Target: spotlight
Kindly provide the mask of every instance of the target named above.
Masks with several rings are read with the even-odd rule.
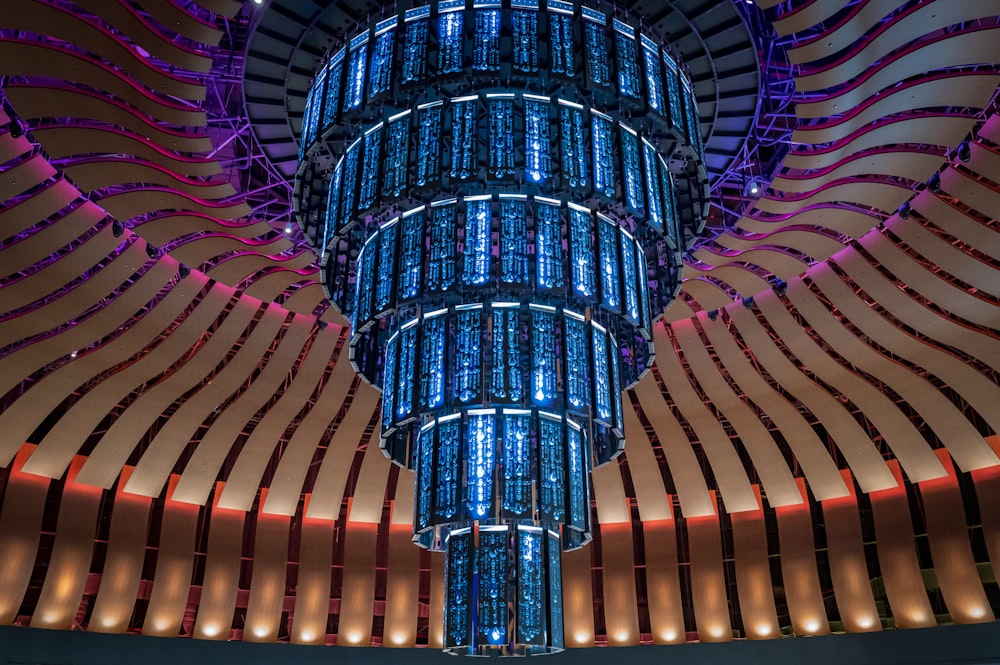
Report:
[[[112,231],[115,238],[121,237],[125,231],[124,226],[119,220],[114,220],[112,226]]]
[[[930,191],[934,193],[938,193],[941,191],[941,187],[940,174],[936,173],[929,178],[927,182],[927,186]]]
[[[190,273],[190,269],[187,265],[182,263],[179,267],[178,272],[181,279],[186,278]]]
[[[751,296],[745,298],[742,300],[743,306],[747,309],[752,309],[755,304],[754,298]]]
[[[321,331],[325,330],[327,326],[327,322],[323,320],[317,320],[317,328]]]
[[[147,244],[145,250],[148,257],[153,258],[157,257],[157,248],[150,244]]]
[[[12,138],[16,139],[21,137],[24,133],[24,129],[20,122],[16,119],[12,119],[10,125],[9,132]]]
[[[750,184],[750,192],[751,194],[756,195],[759,191],[759,187],[756,182]]]
[[[961,142],[958,148],[957,153],[958,158],[961,162],[966,163],[970,161],[971,157],[971,149],[970,144],[968,140]]]
[[[910,206],[908,202],[904,202],[903,204],[899,206],[897,212],[900,218],[904,219],[908,219],[910,216]]]
[[[712,309],[714,310],[709,310],[707,313],[708,318],[712,321],[716,321],[718,317],[719,313],[719,309]]]
[[[286,222],[284,229],[285,234],[291,234],[292,232],[292,226],[291,222]]]
[[[780,295],[785,293],[787,289],[787,283],[778,278],[774,286],[774,291]]]

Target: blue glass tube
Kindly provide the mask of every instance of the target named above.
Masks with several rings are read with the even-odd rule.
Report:
[[[416,360],[417,326],[412,325],[401,330],[399,340],[400,350],[398,356],[399,360],[398,381],[396,403],[396,412],[397,420],[407,419],[413,412],[413,391]]]
[[[572,288],[577,295],[586,299],[594,298],[596,293],[593,230],[592,218],[588,210],[569,206],[569,236]]]
[[[609,352],[610,362],[609,373],[611,381],[610,389],[611,393],[611,401],[614,418],[613,426],[620,433],[624,433],[622,397],[620,365],[620,352],[618,344],[615,338],[609,335]]]
[[[663,51],[662,58],[665,68],[667,94],[669,105],[669,119],[672,126],[681,129],[684,127],[684,115],[682,109],[681,87],[678,68],[676,64],[666,51]]]
[[[419,429],[415,445],[417,450],[416,459],[417,466],[416,473],[416,523],[415,527],[417,531],[428,528],[431,524],[432,499],[436,488],[433,479],[435,466],[434,453],[434,441],[436,434],[436,428],[432,425]]]
[[[402,84],[410,84],[419,82],[426,78],[427,72],[429,21],[429,5],[406,11],[406,22],[403,53]]]
[[[639,146],[638,136],[634,131],[621,124],[619,133],[622,150],[622,161],[627,208],[633,213],[639,215],[644,215],[645,209],[643,194],[642,170],[640,165]]]
[[[422,410],[427,411],[437,409],[444,405],[445,376],[445,354],[447,334],[446,316],[441,315],[433,317],[424,317],[421,346],[420,379],[420,403]]]
[[[456,322],[453,389],[455,399],[462,404],[470,404],[481,400],[482,310],[482,306],[461,306],[466,308],[457,311]]]
[[[456,203],[452,201],[432,208],[432,221],[430,230],[428,272],[426,285],[428,292],[434,293],[448,290],[453,286],[455,279],[456,247]]]
[[[549,619],[549,634],[550,644],[556,648],[564,648],[564,631],[561,574],[561,545],[559,536],[552,532],[547,532],[547,544]]]
[[[562,230],[559,206],[541,202],[536,198],[534,209],[535,214],[536,270],[536,284],[539,289],[561,289],[564,285],[564,260],[562,242]]]
[[[346,224],[353,216],[355,212],[355,202],[359,169],[362,140],[360,138],[348,147],[344,157],[344,167],[340,197],[340,222]]]
[[[620,229],[620,235],[622,272],[623,280],[624,305],[623,312],[626,319],[638,326],[641,321],[641,312],[639,300],[639,291],[636,261],[636,246],[633,238],[622,229]]]
[[[389,91],[392,80],[393,59],[396,35],[396,16],[377,23],[376,27],[374,44],[369,75],[369,100]]]
[[[449,174],[451,178],[463,180],[475,177],[477,170],[477,141],[478,137],[476,108],[477,104],[477,97],[453,99],[451,107],[451,125],[452,147],[451,161]]]
[[[612,124],[611,118],[591,109],[592,120],[591,125],[593,144],[594,187],[597,193],[609,198],[614,197],[616,189],[615,180],[615,155]]]
[[[323,126],[324,130],[333,124],[338,117],[343,89],[344,60],[346,49],[342,48],[332,57],[328,66],[327,85],[324,100]]]
[[[343,157],[337,163],[332,173],[327,198],[327,202],[325,220],[325,230],[323,240],[323,248],[326,248],[340,224],[338,215],[339,209],[339,200],[343,168]]]
[[[588,184],[588,172],[584,124],[582,107],[563,103],[560,106],[560,138],[561,172],[564,185],[573,188],[586,188]]]
[[[400,301],[408,300],[416,297],[420,294],[422,271],[424,240],[425,208],[422,207],[409,214],[404,214],[402,222],[402,249],[400,259],[399,292],[398,297]]]
[[[358,210],[363,211],[372,207],[376,199],[378,185],[379,167],[381,159],[381,150],[383,131],[383,125],[380,123],[366,132],[364,139],[364,155],[358,199]]]
[[[606,30],[606,23],[607,19],[604,14],[583,6],[581,12],[584,19],[584,40],[586,69],[589,82],[593,85],[607,87],[612,85],[609,62],[608,45]]]
[[[445,647],[464,646],[468,644],[471,626],[471,595],[474,588],[472,580],[473,550],[472,531],[464,531],[460,534],[452,533],[448,539],[446,561],[446,582]]]
[[[382,188],[382,196],[388,198],[397,198],[406,190],[409,161],[410,111],[389,118]]]
[[[521,369],[521,332],[520,311],[516,303],[493,303],[493,313],[491,386],[490,390],[493,401],[518,404],[523,400],[523,381]]]
[[[557,13],[549,13],[549,38],[551,74],[570,79],[576,77],[575,60],[575,53],[573,35],[573,18],[571,14]]]
[[[637,48],[633,27],[614,18],[613,23],[615,34],[617,73],[618,71],[618,90],[621,95],[637,99],[642,98]]]
[[[442,109],[443,103],[439,101],[418,107],[418,141],[416,150],[417,162],[416,186],[425,186],[438,181],[441,176],[441,138],[443,114]]]
[[[683,240],[680,236],[678,220],[677,205],[673,178],[666,163],[662,158],[658,158],[661,187],[663,195],[664,214],[667,240],[676,248],[681,248]]]
[[[590,406],[590,382],[586,327],[583,317],[567,311],[564,314],[566,354],[566,392],[568,408],[585,412]]]
[[[453,11],[439,15],[437,27],[438,31],[438,50],[437,73],[441,75],[461,73],[463,67],[463,19],[464,13],[460,11]]]
[[[521,199],[502,198],[500,204],[500,278],[502,283],[514,285],[527,285],[528,277],[526,214],[526,202]]]
[[[507,618],[508,528],[504,527],[481,527],[479,533],[479,547],[477,559],[477,583],[478,593],[477,624],[479,644],[502,645],[507,643]]]
[[[568,501],[569,505],[569,524],[582,531],[586,531],[588,527],[589,503],[588,496],[588,469],[586,463],[585,439],[581,430],[571,424],[567,429],[567,442],[566,446],[569,483]]]
[[[440,524],[455,521],[458,511],[460,474],[461,424],[458,414],[437,420],[437,448],[434,461],[436,478],[433,488],[434,498],[434,522]]]
[[[389,388],[383,390],[382,403],[382,428],[384,432],[394,425],[394,387],[396,383],[396,361],[398,342],[398,335],[393,335],[387,343],[384,358],[382,385]]]
[[[605,330],[599,326],[592,323],[591,335],[592,339],[592,354],[593,362],[595,419],[602,423],[610,425],[612,421],[611,388],[611,381],[609,376],[607,335]]]
[[[545,532],[539,528],[518,526],[517,534],[517,642],[523,644],[543,644],[545,639],[546,613],[545,545]]]
[[[620,310],[621,303],[620,288],[620,268],[618,258],[616,225],[605,217],[598,216],[598,243],[599,247],[602,303],[608,309],[616,312]]]
[[[526,94],[524,98],[525,110],[525,180],[530,183],[544,183],[549,179],[551,169],[549,123],[549,103],[548,98],[531,96]]]
[[[662,116],[666,114],[662,76],[660,64],[659,48],[654,42],[644,35],[640,35],[641,48],[645,85],[645,91],[647,103],[650,109]]]
[[[375,312],[379,313],[387,309],[393,302],[393,295],[394,279],[396,272],[396,258],[398,242],[399,228],[399,223],[393,223],[380,230],[378,237],[378,277],[375,285]]]
[[[564,458],[564,427],[561,421],[543,414],[539,418],[539,439],[540,473],[539,492],[541,520],[559,523],[564,520],[566,513],[566,472]]]
[[[500,179],[508,179],[513,177],[515,173],[514,158],[514,109],[513,94],[502,98],[489,98],[489,149],[488,174],[491,178]]]
[[[656,148],[643,137],[642,142],[644,180],[648,205],[648,220],[655,230],[662,231],[664,222],[663,204],[657,162],[658,162]]]
[[[469,516],[473,519],[484,519],[492,513],[493,503],[493,472],[495,464],[496,441],[495,436],[495,414],[491,411],[485,413],[469,412],[466,419],[464,428],[466,471],[465,487],[466,491],[466,506]]]
[[[500,70],[500,36],[501,14],[500,9],[476,9],[474,13],[473,61],[472,66],[473,70],[495,72]]]
[[[351,40],[344,100],[343,111],[347,112],[360,107],[363,101],[368,45],[368,35],[365,33]]]
[[[504,412],[502,420],[503,424],[503,480],[502,509],[506,517],[530,517],[532,506],[532,484],[534,479],[532,475],[532,456],[531,417],[528,411],[519,411],[515,413]]]
[[[356,288],[357,294],[357,305],[355,313],[356,319],[356,326],[361,326],[372,317],[372,306],[374,290],[373,285],[375,277],[375,271],[377,250],[374,243],[369,242],[365,247],[362,254],[359,258],[358,265]]]
[[[465,203],[465,231],[462,282],[468,285],[483,285],[488,283],[490,275],[491,235],[491,203],[489,198],[466,198]]]
[[[532,403],[539,406],[552,406],[559,395],[558,376],[559,359],[557,355],[559,347],[556,329],[556,317],[553,308],[538,306],[532,306],[530,310],[531,350],[531,393]]]
[[[512,66],[515,71],[530,74],[538,72],[538,12],[531,10],[513,10],[512,14],[513,50],[513,59]]]

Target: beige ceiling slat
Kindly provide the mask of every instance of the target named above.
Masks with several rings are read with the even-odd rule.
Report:
[[[214,288],[191,314],[162,342],[141,358],[112,375],[82,395],[48,431],[39,445],[39,461],[54,468],[64,466],[66,457],[78,452],[89,437],[113,408],[144,384],[167,370],[187,352],[215,319],[228,300],[228,294]],[[101,458],[91,454],[78,477],[79,482],[100,486],[109,489],[110,483],[89,481],[94,480],[105,481],[123,468],[124,463],[104,469],[102,475],[95,477],[93,470]],[[185,293],[184,288],[177,288],[170,293]],[[109,347],[116,350],[119,345],[117,341]]]
[[[306,405],[329,362],[340,336],[340,331],[332,329],[318,331],[313,337],[311,347],[303,358],[291,383],[281,391],[281,396],[275,404],[271,405],[245,442],[228,475],[226,488],[218,503],[223,507],[244,510],[250,509],[267,466],[284,433],[296,416]]]
[[[262,360],[281,329],[287,314],[277,305],[273,304],[268,306],[249,336],[236,353],[223,367],[221,371],[203,385],[179,406],[159,430],[142,455],[126,487],[126,491],[149,496],[157,496],[184,449],[189,443],[200,425],[247,381]],[[176,493],[175,500],[183,500]],[[135,445],[130,440],[127,445]],[[170,397],[178,398],[176,393]]]
[[[280,630],[288,570],[290,518],[286,516],[268,515],[258,512],[256,518],[256,528],[253,550],[253,568],[242,639],[249,642],[276,642]],[[267,493],[266,488],[261,491],[262,502]]]
[[[378,531],[377,524],[363,523],[348,521],[342,531],[344,540],[344,560],[342,589],[337,637],[338,643],[347,646],[367,646],[371,644],[375,594],[375,581]]]
[[[1000,573],[1000,468],[995,467],[991,469],[976,471],[970,474],[975,487],[975,495],[979,509],[983,535],[994,576]],[[1000,451],[1000,436],[992,435],[986,439],[996,451]]]
[[[249,299],[239,298],[231,311],[225,314],[218,326],[203,344],[192,343],[195,352],[163,379],[147,389],[121,413],[95,445],[79,475],[79,482],[109,488],[143,436],[158,418],[167,413],[170,406],[196,385],[205,379],[226,356],[251,321],[260,304]],[[198,331],[199,335],[214,325],[210,324]],[[179,330],[171,338],[183,339]],[[221,286],[222,292],[234,293],[227,287]]]
[[[812,635],[826,635],[830,633],[830,627],[823,599],[816,559],[816,547],[812,525],[813,521],[810,503],[806,500],[799,505],[780,507],[775,510],[778,529],[782,583],[795,636]],[[807,499],[804,483],[801,488],[803,498]]]
[[[388,560],[383,637],[383,647],[412,648],[416,643],[419,602],[419,585],[420,549],[412,541],[412,529],[407,525],[394,524],[389,528],[388,539]],[[397,494],[401,491],[397,486]]]
[[[686,637],[678,561],[677,526],[672,515],[668,519],[642,523],[646,568],[645,580],[650,626],[654,643],[661,644],[676,644],[686,642]]]
[[[188,211],[162,214],[132,226],[134,231],[158,246],[189,235],[205,233],[216,233],[234,238],[247,239],[258,239],[274,230],[265,220],[236,220],[225,222],[216,218]]]
[[[412,536],[412,528],[414,508],[414,496],[415,474],[411,469],[398,468],[396,484],[394,488],[394,495],[390,517],[390,526],[407,526]]]
[[[857,177],[882,176],[887,175],[916,182],[924,181],[942,165],[942,155],[924,152],[919,150],[900,147],[881,152],[874,151],[855,153],[843,164],[833,169],[806,177],[777,177],[771,183],[769,188],[776,191],[792,193],[807,193],[839,181]]]
[[[789,228],[755,238],[725,233],[718,236],[715,241],[719,246],[742,253],[733,257],[743,259],[743,252],[757,248],[762,248],[771,250],[788,248],[810,256],[814,260],[824,260],[844,247],[843,243],[839,240],[817,231],[797,228]],[[758,255],[747,256],[748,262],[755,262],[750,258]],[[798,266],[803,264],[799,261],[795,261]]]
[[[942,476],[944,471],[924,438],[893,402],[869,381],[855,373],[832,357],[807,334],[775,295],[765,293],[755,300],[771,326],[797,358],[808,367],[810,371],[861,409],[879,431],[894,454],[900,460],[910,479],[915,482]],[[790,284],[788,292],[792,292],[794,284]]]
[[[973,247],[978,251],[1000,262],[1000,232],[974,219],[962,211],[956,209],[938,197],[925,190],[916,196],[911,202],[911,207],[935,226],[955,238]],[[1000,174],[1000,163],[996,172]]]
[[[174,189],[189,196],[208,200],[225,198],[237,194],[232,185],[226,181],[205,182],[184,179],[164,168],[134,160],[98,157],[92,160],[78,162],[65,166],[64,173],[80,188],[87,191],[133,184],[147,185],[158,185]]]
[[[665,328],[657,324],[654,328],[654,337],[656,348],[656,363],[669,395],[679,411],[691,425],[711,465],[727,511],[734,512],[754,509],[755,499],[746,471],[728,435],[695,391],[681,365]]]
[[[306,493],[304,516],[301,523],[298,547],[299,556],[294,610],[291,615],[292,624],[289,637],[292,644],[323,644],[326,637],[330,605],[332,562],[334,558],[334,522],[308,518],[308,511],[312,496]]]
[[[857,11],[846,20],[810,40],[787,49],[789,61],[794,64],[801,64],[827,58],[851,46],[890,12],[898,7],[898,0],[868,0],[858,6]]]
[[[6,201],[9,206],[0,211],[0,231],[7,239],[34,228],[34,226],[65,209],[72,203],[79,200],[82,195],[75,187],[61,178],[50,182],[28,198],[12,202]],[[37,261],[31,255],[21,256],[23,248],[30,245],[30,240],[47,229],[61,226],[61,219],[59,223],[53,223],[40,230],[32,232],[28,237],[0,250],[1,262],[5,275],[15,272]],[[93,211],[97,219],[101,214],[96,205],[87,202],[80,206]],[[78,237],[82,231],[81,227],[72,237]],[[19,248],[17,252],[11,251],[15,247]]]
[[[941,181],[942,191],[947,195],[954,197],[967,206],[991,219],[1000,219],[1000,193],[992,187],[953,168],[947,168],[941,174]],[[976,248],[992,256],[1000,252],[997,248],[998,243],[995,230],[987,229],[983,233],[989,233],[982,243],[973,243]],[[918,196],[917,202],[923,204]],[[996,179],[1000,180],[1000,175],[996,175]]]
[[[802,6],[797,8],[779,17],[772,25],[779,35],[788,35],[806,30],[826,20],[837,13],[847,4],[846,0],[814,0]],[[781,3],[768,0],[758,0],[758,4],[766,8]]]
[[[283,300],[283,304],[289,311],[305,313],[313,313],[326,299],[322,285],[318,283],[319,275],[313,275],[310,282],[296,290]],[[328,308],[321,318],[326,321],[340,325],[346,325],[347,321],[333,308]]]
[[[236,219],[250,215],[250,207],[244,202],[214,205],[200,201],[165,188],[157,189],[150,187],[102,197],[99,204],[115,217],[123,221],[155,211],[164,210],[186,210],[223,219]]]
[[[137,3],[165,28],[195,42],[213,46],[218,44],[223,34],[219,29],[202,21],[169,0],[142,0]]]
[[[859,239],[859,244],[884,268],[893,274],[898,281],[946,311],[969,322],[994,329],[1000,329],[996,308],[987,300],[982,299],[940,277],[937,273],[919,264],[897,247],[891,240],[881,233],[871,233]]]
[[[790,214],[807,207],[823,203],[846,202],[888,212],[893,211],[913,194],[911,187],[875,180],[857,180],[831,186],[818,190],[812,195],[796,200],[782,200],[767,198],[761,199],[757,204],[757,209],[774,214]]]
[[[212,278],[221,281],[234,284],[262,269],[269,268],[285,272],[297,271],[311,266],[314,258],[311,254],[303,252],[296,255],[275,258],[267,260],[259,255],[244,253],[225,259],[206,273]],[[267,301],[259,286],[256,293],[251,287],[244,291],[248,295]],[[291,282],[302,278],[302,274],[289,274],[284,277],[284,286]],[[279,293],[280,289],[276,291],[272,287],[271,292]]]
[[[291,290],[293,286],[306,282],[313,286],[320,278],[319,269],[313,255],[304,253],[297,256],[291,257],[287,265],[283,265],[276,259],[269,260],[268,265],[261,268],[268,270],[267,274],[256,277],[246,288],[245,292],[263,300],[280,300],[281,295]],[[297,310],[311,314],[315,306]]]
[[[242,6],[238,0],[198,0],[197,4],[213,12],[232,18],[237,14]]]
[[[747,266],[757,266],[783,279],[790,279],[801,274],[806,270],[808,264],[790,253],[779,248],[766,247],[757,249],[750,249],[732,257],[724,257],[704,249],[699,250],[694,253],[694,258],[707,264],[711,265],[717,261],[721,267],[735,268],[749,271],[753,269]],[[750,295],[764,289],[758,287],[757,291],[738,289],[741,294]],[[718,278],[724,273],[714,269],[710,274]],[[769,284],[761,280],[765,286],[762,288],[770,288]],[[731,275],[736,271],[732,271],[724,274]],[[754,277],[760,277],[754,273]]]
[[[133,379],[137,370],[156,350],[125,368],[104,378],[99,385],[89,390],[83,388],[96,377],[150,348],[167,326],[182,314],[207,281],[203,276],[191,275],[166,295],[155,307],[116,337],[113,343],[103,345],[72,360],[44,377],[28,390],[4,412],[0,413],[0,439],[5,447],[23,441],[73,393],[78,392],[81,396],[58,422],[66,424],[53,426],[44,436],[29,465],[29,470],[62,469],[79,450],[86,438],[115,404],[142,382]],[[102,401],[98,396],[110,390],[114,391],[114,399]],[[210,314],[214,316],[224,303],[224,298]],[[183,348],[177,348],[175,356],[183,352]]]
[[[687,519],[689,570],[695,622],[699,641],[703,643],[732,641],[732,628],[723,562],[721,529],[718,515],[714,513],[708,516]],[[709,494],[714,505],[714,491]]]
[[[240,579],[245,512],[221,509],[213,499],[209,517],[206,521],[208,530],[208,537],[201,592],[192,636],[196,639],[217,640],[224,641],[230,639]],[[213,497],[220,496],[224,484],[219,482]]]
[[[640,631],[636,585],[633,526],[630,520],[619,523],[602,523],[599,528],[600,533],[602,576],[602,594],[604,617],[608,646],[638,646],[640,641]]]
[[[0,201],[5,201],[13,198],[57,175],[56,171],[46,160],[43,155],[33,155],[11,167],[6,167],[0,180]]]
[[[894,282],[887,278],[852,248],[837,257],[836,264],[876,302],[893,316],[917,331],[936,341],[964,352],[996,370],[1000,370],[1000,340],[968,326],[962,325],[919,302],[901,291]],[[857,320],[865,320],[859,316]]]
[[[297,314],[286,328],[276,349],[266,359],[262,369],[236,398],[219,412],[185,466],[175,493],[176,499],[193,503],[204,503],[239,435],[247,430],[252,417],[261,410],[274,395],[282,391],[284,382],[294,372],[303,348],[314,327],[312,318]],[[224,507],[221,497],[216,500],[220,507]],[[283,310],[275,316],[285,316]]]
[[[733,546],[733,555],[740,615],[747,639],[773,639],[781,636],[774,599],[774,588],[770,571],[767,533],[763,508],[757,510],[735,513],[731,515]],[[754,484],[754,489],[758,494],[758,503],[760,506],[759,487]]]
[[[802,372],[802,367],[792,361],[775,344],[771,336],[753,314],[744,307],[738,305],[727,309],[737,330],[762,366],[786,392],[809,410],[826,429],[857,478],[862,489],[866,492],[895,486],[895,481],[877,449],[872,443],[869,437],[840,401]],[[820,352],[802,345],[803,352],[810,353]]]
[[[698,314],[698,320],[709,339],[721,363],[729,373],[735,383],[746,395],[776,426],[794,455],[814,495],[820,500],[843,496],[848,493],[836,464],[814,431],[793,404],[768,384],[746,356],[747,352],[752,356],[755,350],[744,349],[739,346],[733,334],[721,320],[711,321],[706,315]]]
[[[57,159],[96,154],[114,154],[131,155],[152,161],[186,176],[211,176],[220,174],[223,170],[217,161],[198,157],[186,157],[154,144],[126,131],[109,127],[67,125],[40,128],[32,130],[33,136],[43,145],[50,158]]]
[[[633,405],[627,402],[627,393],[622,398],[626,401],[623,411],[626,442],[625,455],[627,459],[629,473],[635,493],[638,512],[642,521],[656,521],[670,518],[671,512],[660,468],[648,438],[639,420]]]
[[[713,514],[715,509],[709,500],[708,487],[698,459],[693,450],[691,442],[667,405],[665,399],[652,375],[648,374],[633,388],[646,417],[652,426],[665,456],[670,475],[678,495],[682,515],[688,518]],[[631,455],[627,447],[626,455]],[[672,348],[667,351],[673,353]]]
[[[22,136],[14,138],[8,130],[0,134],[0,164],[6,164],[28,153],[33,149],[33,145],[26,137]]]
[[[596,513],[598,524],[611,524],[631,521],[631,516],[628,498],[625,493],[619,460],[617,458],[608,463],[594,468],[591,474],[591,479],[596,507]]]
[[[319,519],[337,520],[339,516],[348,475],[354,462],[354,453],[360,443],[361,434],[370,421],[380,401],[381,393],[364,382],[360,382],[356,393],[341,423],[335,430],[324,455],[314,486],[307,517]]]
[[[691,375],[708,399],[732,427],[749,457],[766,493],[768,503],[773,507],[798,504],[802,501],[793,475],[773,438],[753,411],[734,392],[710,357],[692,320],[675,322],[671,327],[690,368]]]
[[[891,354],[910,361],[916,366],[925,368],[952,388],[996,430],[1000,430],[1000,415],[996,414],[996,404],[1000,402],[1000,387],[960,359],[911,337],[883,318],[873,314],[868,306],[826,265],[818,265],[810,272],[812,278],[842,316],[849,320],[863,333]],[[997,465],[1000,461],[968,419],[935,387],[915,372],[877,352],[846,331],[837,328],[838,342],[831,336],[826,339],[858,367],[892,386],[921,416],[942,441],[964,472]],[[800,306],[800,310],[819,331],[820,325]],[[816,301],[810,301],[810,308],[820,312]]]
[[[430,589],[428,631],[428,648],[442,649],[444,645],[444,627],[443,623],[444,609],[444,558],[444,554],[431,552]],[[566,595],[564,586],[564,607]]]
[[[753,233],[770,234],[783,231],[787,226],[811,226],[828,229],[856,238],[871,230],[880,220],[870,215],[856,210],[846,209],[831,205],[825,205],[802,210],[780,221],[771,221],[761,220],[750,217],[742,217],[735,225],[740,229]]]
[[[895,216],[887,225],[888,229],[929,262],[969,285],[986,294],[1000,298],[1000,269],[969,254],[947,242],[939,236],[913,219],[902,219]]]
[[[256,245],[227,235],[205,235],[189,239],[171,249],[170,254],[178,260],[190,266],[201,266],[211,260],[232,252],[245,253],[251,252],[260,255],[266,260],[272,255],[285,251],[293,246],[292,242],[285,237],[278,237],[268,243]]]
[[[304,490],[303,486],[317,447],[334,417],[341,408],[354,379],[355,374],[348,357],[346,342],[339,355],[330,378],[317,398],[315,404],[302,420],[285,447],[271,481],[263,512],[284,515],[294,515],[301,495]]]
[[[591,549],[589,546],[563,552],[561,559],[564,623],[565,644],[567,648],[588,648],[594,646],[595,635]],[[437,607],[437,614],[433,603],[431,608],[432,616],[443,616],[443,603]]]
[[[386,498],[387,484],[392,463],[379,447],[377,439],[373,436],[368,443],[359,469],[355,486],[348,513],[349,522],[378,525],[381,521]]]
[[[79,0],[76,4],[99,16],[109,25],[113,25],[117,31],[156,57],[177,67],[206,74],[211,68],[211,57],[205,53],[195,52],[170,39],[162,33],[157,31],[131,7],[125,3],[111,3],[100,0]],[[232,0],[220,0],[215,3],[221,6],[237,4]],[[198,3],[207,7],[207,3],[203,1]]]
[[[14,458],[9,470],[3,501],[0,505],[0,559],[4,562],[0,569],[0,625],[11,625],[15,620],[28,587],[34,567],[41,535],[42,523],[50,481],[49,479],[26,473],[21,469],[35,447],[31,444],[24,444]]]
[[[20,241],[0,250],[0,271],[5,277],[22,271],[45,260],[101,222],[104,217],[103,211],[92,203],[87,202],[74,208],[54,221],[36,230]],[[24,223],[25,231],[46,218],[29,213],[43,213],[51,210],[53,215],[79,196],[79,192],[67,184],[65,188],[58,185],[66,182],[59,180],[54,186],[44,190],[28,201],[11,209],[26,216],[20,220]],[[77,261],[71,256],[66,258],[67,264]],[[82,273],[84,266],[78,264],[78,274]],[[0,218],[0,223],[7,221]]]
[[[207,125],[207,117],[204,111],[193,108],[187,108],[165,98],[160,98],[132,80],[124,77],[92,58],[49,43],[15,42],[0,39],[0,63],[7,63],[9,68],[5,73],[45,79],[66,80],[96,89],[119,98],[148,115],[160,121],[178,126],[203,127]],[[35,131],[35,138],[41,140]],[[114,152],[105,150],[93,152]]]
[[[706,279],[700,278],[704,271],[697,271],[685,264],[685,278],[682,283],[682,292],[690,296],[702,308],[707,310],[721,308],[732,302],[731,296],[716,284]],[[686,312],[675,312],[677,306],[672,304],[667,313],[668,323],[688,317]]]

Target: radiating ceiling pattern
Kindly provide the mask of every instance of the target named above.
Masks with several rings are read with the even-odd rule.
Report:
[[[224,139],[214,132],[205,89],[250,8],[228,1],[37,0],[12,4],[0,19],[0,73],[7,102],[0,123],[0,425],[0,622],[66,629],[293,642],[440,646],[442,562],[410,545],[411,484],[371,445],[378,394],[355,377],[345,353],[347,332],[325,312],[313,258],[280,228],[254,217],[215,157]],[[729,640],[993,620],[1000,562],[1000,386],[1000,228],[1000,123],[993,100],[1000,76],[999,2],[941,0],[926,2],[815,0],[803,3],[763,3],[777,33],[793,37],[798,125],[788,155],[766,193],[736,224],[689,257],[683,295],[656,330],[657,366],[634,388],[625,457],[593,474],[597,533],[592,547],[564,556],[567,638],[575,646]]]

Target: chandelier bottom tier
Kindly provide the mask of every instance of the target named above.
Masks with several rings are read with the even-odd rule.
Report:
[[[379,444],[389,459],[415,472],[414,542],[445,554],[444,648],[454,653],[515,655],[557,652],[563,648],[561,555],[590,541],[590,469],[613,460],[624,448],[623,392],[652,366],[652,326],[678,291],[682,256],[704,224],[708,192],[700,125],[691,85],[675,59],[657,39],[599,11],[559,0],[467,4],[464,0],[439,0],[369,24],[328,56],[307,97],[295,194],[299,223],[324,259],[324,284],[331,302],[351,320],[350,358],[360,376],[382,391]]]

